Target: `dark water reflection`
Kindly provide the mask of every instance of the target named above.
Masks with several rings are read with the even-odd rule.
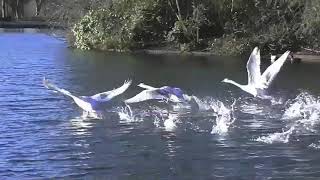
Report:
[[[227,103],[232,99],[241,97],[249,100],[248,107],[255,101],[236,88],[219,82],[226,76],[239,82],[246,82],[245,62],[237,59],[221,60],[211,57],[163,56],[120,54],[97,52],[84,52],[67,48],[65,42],[42,33],[5,32],[0,34],[0,135],[0,179],[41,179],[48,178],[79,179],[243,179],[317,179],[320,175],[319,151],[306,147],[312,142],[320,140],[318,133],[293,138],[289,143],[268,144],[255,141],[253,139],[270,132],[276,132],[287,126],[280,120],[285,108],[285,104],[275,105],[266,104],[265,114],[259,115],[257,109],[250,113],[237,112],[235,124],[227,135],[215,135],[206,130],[197,132],[184,127],[170,133],[151,124],[153,119],[146,119],[142,122],[130,123],[120,123],[117,113],[111,113],[103,120],[84,120],[79,117],[81,112],[69,99],[46,90],[40,82],[45,75],[56,84],[80,95],[90,95],[119,86],[125,79],[132,78],[135,84],[142,82],[155,86],[170,85],[178,86],[199,97],[209,96]],[[302,64],[296,65],[286,64],[272,89],[273,94],[286,100],[295,97],[301,89],[317,96],[320,91],[318,79],[320,64]],[[120,101],[137,93],[140,89],[134,86],[109,106],[121,106]],[[140,106],[146,109],[149,102]],[[191,117],[190,121],[198,121]]]

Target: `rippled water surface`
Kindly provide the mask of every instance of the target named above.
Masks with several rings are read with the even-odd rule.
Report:
[[[212,57],[163,56],[118,54],[88,51],[84,52],[68,48],[65,41],[46,34],[31,32],[27,33],[15,32],[1,32],[0,38],[0,179],[42,179],[51,178],[74,179],[242,179],[320,179],[320,138],[319,133],[320,115],[319,94],[320,90],[319,75],[320,64],[285,64],[270,91],[273,100],[258,100],[230,85],[222,84],[221,80],[226,77],[245,83],[247,76],[245,66],[246,59],[219,59]],[[105,106],[104,118],[100,120],[81,118],[81,111],[69,98],[48,90],[42,86],[42,78],[45,76],[59,86],[69,90],[77,95],[90,95],[115,88],[129,78],[133,79],[133,84],[126,93],[119,96]],[[185,90],[188,94],[196,96],[196,102],[188,106],[150,101],[127,106],[120,102],[125,99],[131,97],[141,90],[136,85],[141,82],[157,87],[165,85],[177,86]],[[269,64],[269,60],[264,59],[263,68]]]

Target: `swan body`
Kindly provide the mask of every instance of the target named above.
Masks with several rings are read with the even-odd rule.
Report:
[[[191,97],[187,95],[179,88],[167,86],[162,86],[164,87],[157,88],[147,85],[143,83],[141,83],[137,86],[146,89],[141,92],[133,97],[124,101],[126,103],[135,103],[153,99],[156,100],[163,100],[167,102],[182,103],[180,102],[190,101]]]
[[[54,90],[64,95],[71,97],[76,104],[83,110],[83,117],[85,117],[102,118],[101,109],[101,105],[104,103],[109,101],[115,97],[125,92],[131,84],[132,82],[131,80],[125,81],[123,85],[120,87],[113,90],[100,93],[96,94],[92,96],[79,96],[79,97],[72,94],[68,91],[64,89],[58,87],[54,84],[49,82],[46,78],[43,78],[43,83],[46,88]]]
[[[267,89],[270,85],[280,70],[287,58],[290,52],[291,51],[287,51],[282,55],[273,63],[261,74],[260,69],[261,60],[260,59],[260,50],[256,47],[255,47],[250,56],[246,66],[248,74],[248,84],[246,85],[242,85],[235,82],[226,78],[222,82],[233,84],[241,89],[246,92],[253,95],[255,97],[259,96],[263,96],[263,91]],[[273,60],[276,57],[272,57]]]

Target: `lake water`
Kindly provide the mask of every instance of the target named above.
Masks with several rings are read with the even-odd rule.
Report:
[[[114,179],[241,179],[245,180],[252,179],[262,180],[271,179],[320,179],[320,105],[316,105],[320,91],[319,76],[320,64],[294,64],[286,63],[270,90],[273,100],[258,100],[231,85],[221,83],[222,78],[227,77],[243,84],[247,82],[245,64],[247,59],[224,59],[211,57],[136,55],[74,50],[67,47],[67,43],[61,39],[32,31],[28,33],[16,32],[1,32],[0,38],[0,179]],[[127,92],[117,97],[105,107],[105,117],[99,120],[81,118],[81,111],[69,98],[43,88],[42,81],[44,76],[55,84],[72,92],[77,95],[90,95],[118,87],[127,79],[132,79],[133,83]],[[168,85],[180,87],[189,94],[197,97],[198,105],[192,104],[188,107],[151,101],[135,104],[127,107],[121,102],[142,90],[135,85],[141,82],[157,87]],[[269,66],[269,60],[264,59],[263,67]]]

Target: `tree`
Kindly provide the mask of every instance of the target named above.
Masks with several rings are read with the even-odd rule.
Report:
[[[2,18],[6,18],[6,2],[7,1],[3,0],[1,2],[1,14]]]
[[[23,3],[21,2],[24,0],[10,0],[8,3],[8,4],[11,8],[13,13],[13,16],[17,19],[18,19],[22,16],[23,12],[22,14],[23,6],[22,8]]]
[[[16,19],[19,19],[20,15],[19,10],[20,0],[14,0],[16,1],[15,4],[15,15]]]
[[[40,14],[41,7],[45,0],[35,0],[36,2],[36,14],[34,15],[39,16]]]

